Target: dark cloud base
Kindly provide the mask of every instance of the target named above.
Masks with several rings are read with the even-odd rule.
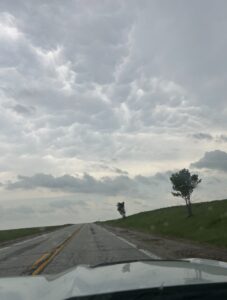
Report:
[[[199,169],[209,169],[218,170],[222,171],[227,172],[227,153],[223,151],[219,150],[213,150],[215,151],[206,152],[202,158],[196,162],[192,163],[191,166]]]
[[[43,174],[36,174],[30,177],[18,175],[18,181],[13,182],[9,182],[5,187],[6,189],[11,190],[21,189],[26,190],[30,190],[38,188],[42,188],[73,193],[93,194],[97,194],[111,196],[122,196],[139,197],[146,198],[151,192],[151,190],[163,183],[167,182],[169,178],[170,172],[166,172],[164,173],[158,173],[153,176],[145,177],[147,176],[138,175],[132,178],[126,175],[122,175],[114,177],[102,177],[101,179],[97,179],[92,176],[88,174],[84,174],[83,177],[75,177],[70,175],[66,175],[58,177],[55,177],[51,175]]]

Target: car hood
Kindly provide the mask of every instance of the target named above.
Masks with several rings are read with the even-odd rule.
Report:
[[[119,263],[110,265],[110,264],[96,267],[80,266],[57,275],[17,277],[0,278],[0,299],[12,300],[17,299],[27,299],[31,300],[40,299],[57,300],[69,298],[75,296],[79,296],[109,293],[117,291],[123,291],[146,288],[159,287],[163,288],[169,286],[212,283],[227,282],[227,263],[217,261],[196,259],[188,259],[180,261],[152,261],[130,262]]]

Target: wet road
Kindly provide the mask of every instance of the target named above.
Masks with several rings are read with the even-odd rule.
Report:
[[[59,229],[59,230],[49,233],[18,243],[13,244],[7,247],[0,248],[0,277],[26,275],[49,274],[55,274],[78,265],[83,264],[94,265],[104,263],[129,260],[133,259],[137,260],[139,259],[156,258],[155,256],[140,249],[137,249],[134,245],[99,226],[95,224],[78,224]]]

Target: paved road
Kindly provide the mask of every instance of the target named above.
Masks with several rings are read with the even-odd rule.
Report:
[[[153,256],[135,248],[135,246],[115,235],[103,228],[95,224],[79,224],[63,228],[53,232],[18,243],[13,244],[8,247],[0,248],[0,276],[16,276],[20,275],[33,274],[34,270],[38,274],[51,274],[60,272],[80,264],[86,264],[93,265],[103,263],[121,261],[132,259],[143,259],[150,258]]]

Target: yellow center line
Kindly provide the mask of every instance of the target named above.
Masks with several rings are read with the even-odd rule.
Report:
[[[31,275],[34,276],[40,274],[49,263],[53,260],[55,256],[59,254],[62,250],[73,238],[76,234],[78,234],[82,227],[81,225],[75,232],[64,241],[52,250],[51,252],[43,254],[40,258],[35,261],[32,266],[32,270],[33,270]]]
[[[44,253],[41,257],[34,262],[32,266],[32,269],[36,267],[38,265],[48,257],[49,253]]]

